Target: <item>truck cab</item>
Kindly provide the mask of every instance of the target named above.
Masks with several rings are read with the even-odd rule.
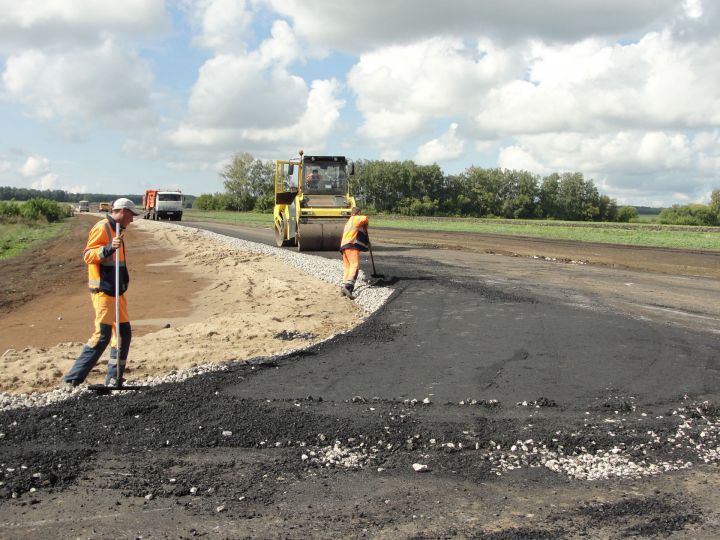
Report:
[[[145,219],[159,220],[164,219],[180,221],[182,217],[184,201],[184,197],[180,191],[147,190],[143,198],[144,214]]]

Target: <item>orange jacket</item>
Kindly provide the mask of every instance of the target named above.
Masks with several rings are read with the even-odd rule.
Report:
[[[97,222],[90,231],[87,243],[82,255],[88,267],[88,287],[93,292],[102,292],[112,296],[115,296],[115,256],[119,257],[119,294],[121,295],[127,290],[129,282],[129,276],[126,265],[124,241],[116,252],[112,250],[112,240],[115,236],[115,221],[110,216]]]
[[[361,251],[368,251],[369,241],[369,237],[367,232],[367,228],[369,224],[369,220],[367,216],[357,214],[349,218],[344,228],[341,244],[340,251],[347,249],[355,249]]]

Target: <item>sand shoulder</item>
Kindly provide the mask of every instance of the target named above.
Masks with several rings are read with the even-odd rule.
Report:
[[[126,375],[129,380],[139,380],[205,364],[248,360],[258,356],[278,354],[320,341],[351,328],[363,320],[366,314],[352,302],[341,297],[336,286],[316,279],[272,256],[236,250],[193,229],[182,229],[140,220],[130,226],[127,237],[131,284],[127,295],[134,335]],[[93,316],[89,295],[83,285],[86,278],[82,267],[82,274],[69,286],[0,316],[0,327],[14,327],[13,336],[5,340],[0,359],[0,392],[25,393],[50,390],[57,387],[92,332]],[[103,381],[108,358],[107,351],[87,380],[90,384]],[[44,327],[56,330],[49,342]],[[68,245],[79,253],[83,246]],[[62,325],[62,336],[57,335],[57,327]],[[19,343],[8,347],[8,339]]]

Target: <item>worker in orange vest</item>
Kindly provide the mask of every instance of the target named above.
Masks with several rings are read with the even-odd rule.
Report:
[[[359,269],[361,251],[368,251],[370,243],[367,228],[369,224],[369,220],[367,216],[363,215],[358,207],[351,208],[351,215],[344,228],[340,249],[343,257],[343,282],[341,288],[341,293],[350,299],[354,299],[353,292]]]
[[[113,387],[122,377],[131,341],[131,328],[128,315],[126,298],[124,294],[128,287],[129,277],[126,262],[124,235],[126,228],[140,212],[132,201],[126,198],[120,198],[114,202],[112,209],[105,219],[98,221],[91,229],[83,255],[88,268],[88,284],[95,313],[95,332],[85,346],[68,373],[64,377],[65,388],[70,389],[82,383],[100,358],[110,342],[114,331],[115,315],[115,258],[118,257],[119,269],[119,292],[118,290],[120,347],[118,358],[110,360],[105,384]],[[120,234],[116,235],[116,224],[120,225]]]

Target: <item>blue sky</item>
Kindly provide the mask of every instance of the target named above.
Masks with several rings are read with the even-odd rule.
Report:
[[[658,206],[707,201],[712,190],[720,187],[720,29],[717,3],[706,0],[523,0],[447,0],[441,3],[409,3],[403,0],[355,2],[348,0],[123,0],[0,0],[0,185],[136,195],[148,188],[177,187],[192,195],[223,190],[219,172],[235,153],[246,152],[265,160],[291,157],[302,147],[308,153],[342,154],[354,159],[414,160],[419,163],[438,163],[446,173],[458,173],[471,166],[527,169],[542,176],[551,172],[580,171],[619,203]]]

